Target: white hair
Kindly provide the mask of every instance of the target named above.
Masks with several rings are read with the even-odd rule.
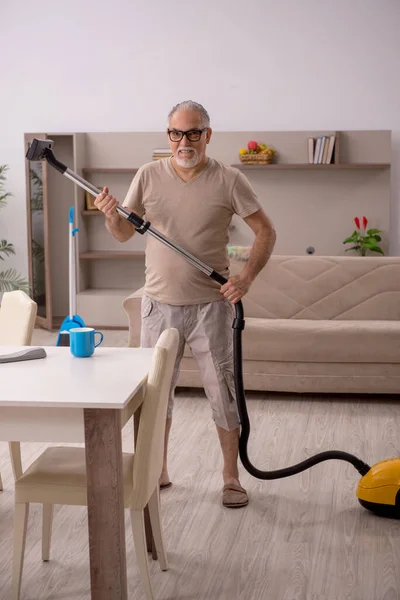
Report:
[[[186,100],[174,106],[168,115],[168,123],[174,114],[179,110],[195,110],[202,114],[203,124],[206,128],[210,126],[210,118],[208,113],[206,109],[200,104],[194,101],[190,100]]]

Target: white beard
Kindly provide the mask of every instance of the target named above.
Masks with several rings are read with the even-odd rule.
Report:
[[[182,154],[186,155],[186,151],[181,154],[179,152],[179,148],[174,157],[176,162],[180,167],[185,168],[191,168],[195,167],[198,163],[200,159],[198,152],[193,148],[191,148],[192,152],[193,153],[189,153],[191,157],[192,158],[186,158],[182,157]]]

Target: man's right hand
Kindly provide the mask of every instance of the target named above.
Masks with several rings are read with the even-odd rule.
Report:
[[[118,203],[116,198],[109,194],[109,190],[108,187],[104,187],[102,192],[96,196],[94,201],[94,205],[101,211],[105,214],[106,218],[112,221],[119,220],[119,216],[116,210]]]

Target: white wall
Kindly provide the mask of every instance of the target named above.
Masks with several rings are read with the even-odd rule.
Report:
[[[6,188],[15,195],[0,215],[0,237],[15,243],[18,255],[6,264],[27,273],[23,132],[122,131],[158,131],[164,129],[169,108],[183,99],[194,99],[204,104],[210,112],[214,129],[221,131],[246,130],[391,129],[393,133],[392,197],[390,243],[391,254],[399,255],[400,211],[400,2],[396,0],[255,0],[207,0],[190,2],[178,0],[68,1],[2,0],[0,4],[0,55],[2,59],[0,78],[0,163],[11,165]]]

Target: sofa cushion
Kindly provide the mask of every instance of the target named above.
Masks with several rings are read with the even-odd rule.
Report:
[[[262,361],[283,361],[329,363],[400,363],[400,322],[388,321],[355,321],[287,319],[266,319],[247,317],[245,321],[245,328],[243,332],[243,360]],[[184,356],[191,356],[190,351],[186,346]]]
[[[249,292],[243,299],[244,314],[253,317],[285,319],[310,319],[367,320],[400,320],[400,257],[355,257],[339,256],[335,257],[309,256],[283,256],[273,255],[254,281]],[[243,268],[244,262],[231,261],[231,275],[240,273]]]
[[[398,394],[400,387],[400,363],[395,364],[375,363],[294,362],[288,361],[244,361],[243,368],[244,385],[246,390],[262,390],[297,393],[334,393],[379,394]],[[180,387],[203,387],[202,382],[195,361],[191,358],[183,358],[178,383]]]
[[[245,329],[243,333],[243,360],[250,360],[291,361],[302,362],[334,362],[341,363],[345,362],[378,363],[400,363],[400,322],[388,321],[356,321],[288,319],[261,319],[248,317],[245,321]]]

